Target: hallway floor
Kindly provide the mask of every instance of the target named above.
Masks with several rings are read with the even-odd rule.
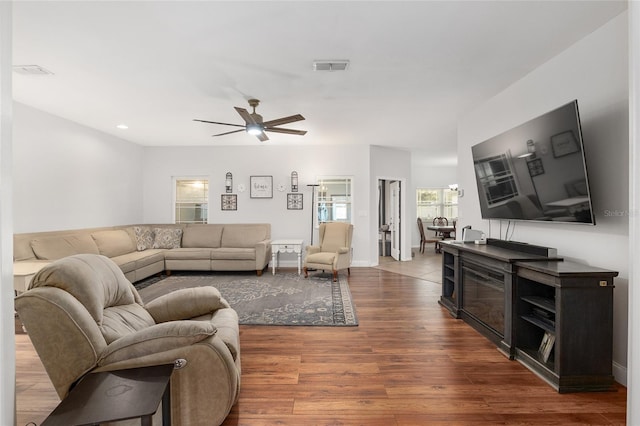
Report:
[[[411,261],[396,261],[390,256],[379,257],[379,265],[374,268],[434,282],[434,283],[442,283],[442,255],[434,250],[433,244],[427,244],[423,253],[419,252],[418,248],[412,248],[414,255]]]

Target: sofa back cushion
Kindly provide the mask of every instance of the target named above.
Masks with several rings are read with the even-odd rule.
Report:
[[[190,225],[185,228],[183,232],[182,243],[182,247],[195,248],[217,248],[221,247],[221,241],[224,225],[214,224],[204,224],[200,225]]]
[[[100,254],[109,257],[114,257],[137,251],[133,241],[128,233],[124,230],[106,230],[104,231],[99,231],[91,234],[98,248]]]
[[[95,254],[99,254],[99,250],[96,244],[89,234],[71,234],[65,235],[33,238],[30,243],[33,251],[39,259],[52,260],[60,259],[64,257],[82,253]]]
[[[259,242],[270,239],[270,224],[228,224],[223,227],[221,247],[232,248],[253,248]]]

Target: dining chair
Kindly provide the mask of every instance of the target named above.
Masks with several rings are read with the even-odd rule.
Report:
[[[449,225],[448,220],[446,217],[435,217],[431,223],[435,226],[447,226]],[[446,234],[441,231],[435,231],[435,235],[440,238],[444,239],[445,235]]]
[[[424,253],[424,250],[426,243],[434,243],[435,245],[435,251],[436,253],[440,252],[439,241],[441,241],[437,238],[428,239],[426,236],[421,218],[417,218],[417,223],[419,230],[421,239],[420,242],[420,253]]]

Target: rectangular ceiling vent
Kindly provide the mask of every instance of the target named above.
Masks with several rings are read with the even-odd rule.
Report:
[[[38,65],[14,65],[12,70],[18,74],[29,75],[53,75],[54,73]]]
[[[348,60],[316,60],[313,64],[315,71],[344,71],[348,68],[349,62]]]

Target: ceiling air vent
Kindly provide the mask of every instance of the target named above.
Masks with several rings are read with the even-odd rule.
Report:
[[[19,74],[28,75],[53,75],[54,73],[38,65],[13,65],[13,71]]]
[[[315,71],[344,71],[348,68],[349,62],[348,60],[316,60],[313,64]]]

